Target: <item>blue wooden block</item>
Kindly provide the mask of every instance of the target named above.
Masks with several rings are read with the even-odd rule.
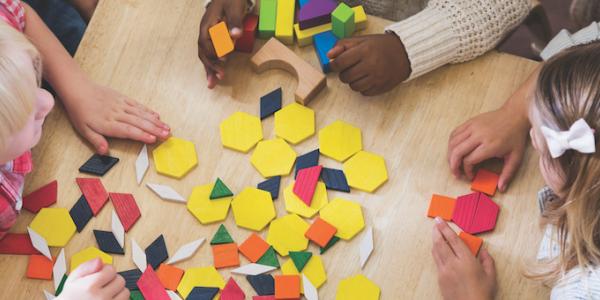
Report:
[[[274,279],[272,275],[268,274],[261,274],[259,275],[247,275],[246,277],[248,281],[258,295],[262,296],[269,295],[274,295]]]
[[[260,102],[260,116],[261,120],[266,118],[273,114],[277,111],[281,109],[282,105],[282,91],[281,87],[276,89],[269,93],[261,97]]]
[[[168,253],[163,235],[162,234],[145,249],[145,253],[147,258],[147,263],[151,265],[153,269],[157,269],[163,261],[164,262],[168,257]]]
[[[330,61],[328,57],[327,58],[327,53],[334,47],[338,40],[336,36],[334,35],[332,31],[326,31],[313,36],[313,42],[317,56],[323,72],[326,73],[330,71],[329,65]]]
[[[90,158],[79,168],[79,172],[86,173],[94,175],[102,176],[108,172],[115,164],[119,162],[119,159],[115,157],[99,155],[95,154]]]
[[[271,178],[270,178],[265,181],[262,182],[257,185],[257,188],[271,193],[272,199],[272,200],[276,200],[278,197],[280,188],[281,176],[276,176]]]
[[[97,230],[93,230],[94,235],[100,250],[107,253],[116,254],[124,254],[124,250],[119,244],[116,238],[112,232],[108,231]]]
[[[321,178],[325,184],[327,189],[345,192],[350,192],[350,188],[348,185],[346,177],[342,170],[327,168],[323,168],[321,172]]]
[[[194,287],[186,299],[187,300],[212,300],[218,294],[219,290],[219,288],[215,287]]]
[[[294,179],[297,175],[299,170],[306,168],[317,166],[319,162],[319,157],[320,153],[318,149],[312,151],[297,157],[296,162],[295,174]]]
[[[138,289],[137,282],[143,273],[138,269],[133,269],[131,270],[124,271],[117,273],[120,275],[125,279],[125,287],[130,291]]]
[[[82,195],[74,205],[69,212],[69,213],[75,224],[78,232],[81,232],[93,216],[93,213],[85,197]]]

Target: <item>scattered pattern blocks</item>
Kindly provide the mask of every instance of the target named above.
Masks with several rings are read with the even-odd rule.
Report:
[[[300,299],[300,276],[296,275],[276,275],[274,279],[275,299]]]
[[[52,279],[53,261],[49,259],[43,255],[30,255],[26,275],[27,278],[35,279],[50,280]]]
[[[243,33],[241,37],[235,41],[235,50],[242,52],[249,53],[253,52],[256,34],[256,31],[258,24],[259,17],[254,14],[249,14],[244,17],[243,23]]]
[[[77,200],[77,201],[71,209],[69,213],[72,219],[76,226],[77,232],[81,232],[93,216],[93,213],[87,201],[83,195]]]
[[[238,246],[234,243],[226,243],[224,244],[218,244],[212,246],[212,250],[215,268],[235,267],[240,265],[240,262],[238,252]]]
[[[57,181],[55,180],[41,187],[27,195],[23,197],[23,208],[33,213],[37,213],[43,208],[48,207],[56,202],[57,198]]]
[[[282,105],[282,91],[281,87],[272,91],[265,95],[260,98],[260,116],[261,120],[266,118],[273,114],[281,109]]]
[[[337,229],[337,236],[345,240],[351,239],[363,229],[365,225],[361,207],[359,204],[346,200],[340,198],[336,198],[327,205],[321,209],[320,214],[321,218],[332,225]]]
[[[349,124],[339,120],[338,120],[321,129],[318,136],[320,153],[341,162],[346,160],[356,153],[362,150],[362,143],[361,130]]]
[[[296,178],[299,170],[306,168],[317,166],[319,162],[319,156],[320,154],[319,149],[316,149],[312,151],[297,157],[296,161],[295,174],[294,178]]]
[[[269,244],[264,241],[260,236],[253,232],[239,247],[239,251],[250,261],[253,263],[257,262],[266,252],[270,248]]]
[[[274,176],[258,184],[257,187],[258,189],[266,191],[270,193],[271,193],[272,200],[276,200],[278,198],[280,187],[281,180],[281,176]]]
[[[337,43],[338,39],[333,33],[332,31],[327,31],[320,33],[313,35],[313,41],[315,49],[321,68],[324,73],[328,73],[330,70],[330,60],[327,54],[335,45]]]
[[[242,289],[239,286],[233,278],[234,277],[231,277],[223,289],[221,293],[221,300],[244,300],[246,296]]]
[[[76,178],[76,181],[81,191],[89,205],[91,209],[94,216],[96,216],[106,203],[108,200],[108,196],[109,196],[102,183],[99,178]]]
[[[135,199],[132,194],[118,193],[109,193],[109,196],[117,214],[124,228],[125,232],[128,232],[141,216],[141,213]]]
[[[198,164],[197,156],[194,144],[192,142],[182,139],[174,137],[171,137],[153,150],[153,155],[156,171],[160,174],[179,179],[182,178]]]
[[[45,239],[49,246],[54,247],[63,247],[67,244],[74,234],[76,230],[76,227],[67,209],[63,208],[43,208],[35,217],[29,227]]]
[[[233,193],[231,191],[220,178],[217,178],[209,197],[211,200],[216,199],[224,198],[233,196]]]
[[[308,246],[308,240],[304,235],[309,226],[305,221],[295,214],[288,214],[271,222],[267,236],[267,242],[282,256],[287,256],[290,251],[300,251],[305,250]]]
[[[315,192],[309,206],[302,200],[293,192],[294,183],[290,184],[284,191],[284,196],[285,208],[289,213],[293,213],[306,218],[311,218],[321,209],[328,203],[328,199],[327,192],[325,186],[322,182],[318,182],[316,186]]]
[[[156,274],[163,286],[167,289],[172,291],[176,290],[178,285],[184,273],[184,270],[167,264],[161,264],[156,273]]]
[[[84,173],[100,176],[102,176],[108,172],[115,164],[119,162],[119,159],[114,157],[95,154],[89,159],[79,168],[79,172]]]
[[[144,299],[169,300],[170,298],[167,293],[165,289],[162,285],[160,280],[154,271],[151,267],[147,267],[141,276],[137,283],[140,291],[144,297]]]
[[[146,257],[148,265],[151,265],[155,269],[159,267],[161,263],[163,263],[168,257],[168,253],[164,238],[162,234],[150,244],[145,250]]]
[[[459,236],[467,246],[474,256],[477,256],[483,242],[484,241],[480,238],[465,232],[461,232],[460,231]]]
[[[314,134],[315,130],[315,112],[311,109],[297,103],[291,103],[275,113],[275,122],[274,126],[276,135],[295,145],[305,140]]]
[[[296,181],[294,184],[293,192],[308,206],[310,206],[314,195],[317,184],[321,174],[322,166],[316,166],[308,168],[302,169],[298,172],[298,174]]]
[[[479,169],[474,178],[471,186],[471,190],[484,193],[490,196],[494,196],[496,191],[499,179],[499,175],[495,173],[488,171],[484,169]]]
[[[276,215],[275,209],[271,198],[270,193],[254,188],[246,188],[234,198],[231,204],[235,221],[238,226],[256,231],[261,231]]]
[[[267,295],[274,295],[274,279],[272,275],[266,274],[262,274],[258,275],[247,275],[246,278],[257,294],[262,296]]]
[[[275,36],[276,25],[277,15],[277,0],[264,0],[259,2],[259,25],[258,23],[259,37],[265,39],[270,38]]]
[[[209,28],[209,34],[217,56],[220,58],[230,53],[234,50],[234,45],[230,35],[229,36],[229,31],[225,22],[222,21]]]
[[[293,44],[294,39],[293,28],[295,12],[295,0],[277,0],[277,10],[276,25],[275,34],[276,38],[285,44]]]
[[[279,139],[268,140],[259,142],[250,159],[251,163],[263,177],[267,178],[280,175],[287,175],[290,173],[296,159],[296,153],[283,139]]]
[[[224,120],[220,125],[220,133],[223,146],[241,152],[246,153],[258,143],[263,137],[262,126],[259,118],[242,112],[236,112]]]
[[[94,230],[93,232],[97,243],[100,250],[106,253],[117,254],[124,255],[124,249],[120,245],[115,236],[112,232],[99,230]]]
[[[331,13],[332,29],[333,33],[340,39],[351,37],[355,29],[354,10],[344,3],[340,3],[335,10]]]
[[[327,189],[339,191],[348,193],[350,192],[350,188],[347,182],[346,176],[342,170],[327,168],[323,168],[321,174],[321,178],[325,184]]]
[[[329,242],[334,236],[337,230],[334,226],[328,223],[319,217],[318,216],[305,233],[305,237],[312,241],[321,247],[326,247]]]
[[[360,151],[353,156],[343,164],[344,172],[347,178],[349,186],[361,190],[372,193],[388,180],[388,175],[386,166],[383,157],[366,151]]]
[[[452,220],[452,216],[455,208],[456,200],[453,198],[448,197],[434,194],[431,199],[431,200],[427,214],[427,216],[433,218],[438,216],[447,221]]]
[[[454,210],[452,217],[452,221],[464,231],[471,234],[475,234],[493,230],[496,224],[499,211],[499,206],[483,193],[476,192],[468,195],[461,196],[457,198]]]
[[[188,210],[197,218],[200,223],[207,224],[224,220],[227,216],[232,198],[233,197],[227,197],[211,200],[210,195],[213,188],[214,184],[205,185],[194,187],[186,205]]]

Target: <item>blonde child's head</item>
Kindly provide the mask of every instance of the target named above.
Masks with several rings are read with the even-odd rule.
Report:
[[[569,49],[553,58],[544,65],[540,72],[530,114],[532,126],[531,135],[534,146],[540,155],[540,169],[547,184],[558,195],[557,199],[548,204],[543,216],[542,223],[555,225],[558,230],[558,243],[562,251],[558,257],[540,264],[530,273],[531,277],[543,280],[548,283],[555,283],[561,276],[574,267],[600,266],[600,151],[580,151],[572,149],[567,150],[559,156],[550,152],[547,134],[549,128],[555,132],[567,132],[578,120],[583,119],[592,130],[588,130],[588,145],[600,150],[598,143],[600,130],[600,43],[594,43]]]
[[[37,50],[27,39],[24,35],[0,21],[0,165],[17,157],[35,145],[39,140],[41,133],[41,126],[45,117],[52,107],[53,103],[53,98],[48,92],[40,88],[41,76],[41,59]]]

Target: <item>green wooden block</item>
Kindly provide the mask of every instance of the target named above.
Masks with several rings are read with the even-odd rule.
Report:
[[[270,38],[275,36],[276,23],[277,15],[277,0],[261,0],[259,4],[259,23],[258,28],[259,34],[259,38],[266,39]]]
[[[330,248],[340,240],[341,239],[337,236],[333,236],[330,240],[326,245],[325,247],[320,248],[320,254],[323,254]]]
[[[332,30],[335,36],[341,39],[351,37],[354,32],[355,28],[354,15],[354,10],[350,7],[344,3],[340,3],[335,10],[331,13],[332,25]]]
[[[221,224],[210,243],[211,245],[222,244],[234,243],[234,241],[223,224]]]
[[[211,199],[215,199],[234,196],[230,189],[226,186],[220,178],[217,178],[213,188],[209,197]]]
[[[275,251],[272,246],[263,254],[263,255],[257,262],[257,264],[272,266],[278,268],[280,267],[280,265],[276,255]]]
[[[130,291],[130,300],[144,300],[144,298],[140,291],[138,290],[132,290],[134,291]]]
[[[312,256],[312,252],[302,251],[291,251],[290,250],[289,255],[292,260],[298,271],[299,272],[301,272]]]
[[[65,274],[61,280],[58,287],[57,288],[55,294],[55,296],[59,296],[61,293],[64,287],[64,285],[66,281],[68,276]]]

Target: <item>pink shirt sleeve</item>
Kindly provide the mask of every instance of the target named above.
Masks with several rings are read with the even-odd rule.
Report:
[[[0,0],[0,18],[8,24],[17,30],[23,32],[25,28],[25,10],[23,5],[20,0]]]

